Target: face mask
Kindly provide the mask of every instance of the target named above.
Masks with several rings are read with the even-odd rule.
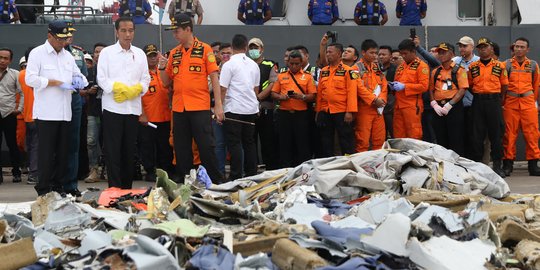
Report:
[[[229,60],[231,56],[230,54],[223,54],[221,57],[224,62]]]
[[[252,49],[250,50],[249,51],[249,57],[254,60],[258,59],[260,56],[261,55],[260,50],[256,49]]]

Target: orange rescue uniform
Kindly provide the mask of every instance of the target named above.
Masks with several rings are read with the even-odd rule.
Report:
[[[314,83],[314,80],[311,74],[302,70],[301,70],[295,74],[289,71],[278,74],[278,79],[276,83],[274,83],[272,91],[279,94],[283,95],[287,95],[289,90],[293,91],[297,94],[302,94],[306,95],[311,94],[316,94],[317,90]],[[296,99],[289,99],[280,101],[279,109],[289,111],[303,111],[307,110],[307,105],[305,101]],[[302,89],[301,91],[292,78],[293,75]]]
[[[422,130],[421,117],[423,110],[423,106],[422,93],[428,90],[429,80],[429,68],[427,64],[418,58],[408,64],[404,62],[397,69],[395,77],[395,81],[401,82],[405,85],[405,89],[401,91],[396,91],[395,95],[396,99],[394,111],[394,121],[393,126],[395,138],[409,138],[422,139]]]
[[[317,94],[316,111],[325,111],[331,114],[337,113],[348,112],[352,113],[357,112],[357,88],[356,81],[358,78],[358,73],[342,63],[334,67],[330,66],[326,66],[321,70]]]
[[[166,69],[166,72],[173,81],[174,93],[173,92],[172,110],[175,112],[194,111],[210,110],[210,95],[209,95],[207,74],[210,74],[219,70],[212,48],[208,44],[201,42],[196,38],[194,38],[193,46],[186,51],[182,44],[171,50]]]
[[[518,130],[521,126],[526,144],[526,159],[531,160],[540,159],[540,151],[538,147],[538,141],[540,137],[537,106],[536,101],[540,81],[538,76],[540,73],[538,64],[534,63],[537,66],[533,67],[530,59],[526,58],[524,62],[520,64],[514,57],[510,60],[511,66],[508,79],[509,83],[508,87],[508,91],[504,99],[503,114],[505,121],[505,133],[503,141],[504,153],[503,159],[512,160],[516,159],[516,142]]]
[[[501,86],[508,85],[508,78],[506,72],[504,63],[501,62],[494,59],[490,59],[492,60],[486,65],[482,64],[480,60],[474,62],[469,66],[468,75],[469,85],[472,89],[472,92],[478,94],[496,94],[501,93]]]
[[[366,64],[362,58],[360,62],[364,68],[360,70],[360,77],[358,82],[358,113],[356,119],[355,131],[356,139],[356,151],[359,152],[367,151],[371,140],[372,149],[380,149],[385,141],[386,133],[384,118],[377,110],[373,102],[379,97],[386,102],[387,98],[387,81],[384,75],[376,63]]]
[[[25,78],[26,70],[21,70],[19,74],[19,78],[18,79],[21,86],[24,97],[23,111],[22,113],[24,121],[24,122],[31,123],[29,122],[34,122],[32,113],[33,111],[34,97],[33,88],[28,86],[25,81]]]
[[[459,68],[456,75],[457,80],[459,89],[457,87],[452,86],[452,88],[447,90],[443,90],[443,84],[447,84],[445,82],[452,79],[452,70],[456,64],[452,62],[449,69],[441,68],[438,76],[435,80],[431,79],[429,89],[433,89],[433,93],[435,101],[446,101],[451,99],[457,94],[460,89],[469,89],[469,84],[466,70],[462,68]],[[432,78],[434,77],[437,69],[433,69],[431,76]]]
[[[158,71],[156,69],[149,71],[151,78],[148,90],[142,98],[143,109],[146,115],[149,122],[157,123],[162,122],[169,122],[171,119],[171,111],[169,107],[169,102],[168,89],[163,87]]]

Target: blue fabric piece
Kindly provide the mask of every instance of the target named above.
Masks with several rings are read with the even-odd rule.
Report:
[[[146,20],[145,16],[134,16],[132,17],[134,24],[145,24]],[[151,12],[152,8],[150,4],[147,0],[143,0],[143,6],[142,4],[143,10],[146,14],[147,13]],[[128,4],[130,11],[131,14],[134,14],[136,10],[136,0],[129,0]],[[123,16],[123,10],[121,6],[118,12],[118,14],[121,16],[119,17]]]
[[[200,269],[209,270],[233,270],[234,267],[235,257],[233,254],[226,249],[209,243],[205,243],[198,249],[193,253],[193,257],[189,261],[193,266]]]
[[[330,215],[331,214],[340,216],[345,215],[349,212],[348,211],[352,208],[352,206],[338,201],[336,200],[324,200],[313,197],[308,196],[307,199],[308,203],[311,203],[316,204],[317,207],[322,208],[327,208]]]
[[[325,222],[321,221],[312,221],[311,225],[321,237],[330,240],[343,246],[347,243],[347,239],[352,239],[356,241],[360,240],[361,235],[370,235],[374,230],[370,228],[361,229],[357,228],[335,228]]]
[[[267,11],[271,10],[270,5],[268,0],[264,0],[263,2],[262,13],[263,18],[257,19],[247,19],[247,15],[246,0],[241,0],[238,7],[238,12],[242,13],[246,16],[246,20],[245,24],[248,25],[263,25],[264,23],[264,17]],[[255,12],[256,10],[257,1],[253,1],[251,9]]]
[[[334,18],[339,18],[339,13],[338,6],[336,0],[310,0],[308,7],[308,17],[310,17],[313,25],[331,25]]]
[[[14,0],[9,0],[8,9],[8,14],[11,18],[11,15],[17,12],[16,6],[15,5]],[[8,20],[0,20],[0,24],[10,24],[10,18],[6,19]],[[3,12],[3,5],[4,4],[0,5],[0,12]]]
[[[212,184],[212,182],[204,166],[200,165],[197,171],[197,179],[200,183],[204,184],[206,189],[210,188],[210,187]]]
[[[472,104],[474,96],[473,95],[469,90],[466,90],[462,99],[464,107],[470,107]]]
[[[377,260],[380,256],[375,256],[373,257],[364,258],[356,257],[352,258],[338,266],[330,266],[320,267],[316,270],[370,270],[374,269],[379,270],[392,270],[381,262],[380,264]]]
[[[374,5],[369,3],[368,2],[367,7],[368,25],[373,25],[372,21]],[[359,18],[363,15],[365,14],[361,13],[362,9],[362,1],[359,1],[355,7],[354,18]],[[387,14],[386,8],[384,4],[385,3],[379,2],[379,22],[383,15]]]
[[[396,13],[401,11],[402,15],[400,21],[400,26],[407,25],[421,25],[421,13],[427,11],[427,6],[426,1],[422,0],[421,1],[420,5],[417,5],[417,0],[397,0]],[[405,6],[403,6],[402,2],[405,2]]]

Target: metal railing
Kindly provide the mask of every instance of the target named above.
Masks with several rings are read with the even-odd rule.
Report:
[[[112,24],[112,14],[104,14],[97,10],[89,6],[56,5],[46,5],[24,4],[17,4],[18,7],[33,7],[36,11],[36,24],[47,24],[52,21],[57,19],[72,20],[76,24]]]

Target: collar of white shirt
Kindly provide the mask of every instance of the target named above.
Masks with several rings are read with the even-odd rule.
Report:
[[[115,49],[118,53],[125,52],[133,53],[132,49],[132,45],[130,43],[130,48],[127,50],[123,49],[121,45],[120,46],[119,41],[118,41],[113,45]]]
[[[47,39],[44,44],[48,54],[54,53],[60,55],[62,55],[65,51],[64,47],[60,52],[56,52],[55,50],[49,42]]]

